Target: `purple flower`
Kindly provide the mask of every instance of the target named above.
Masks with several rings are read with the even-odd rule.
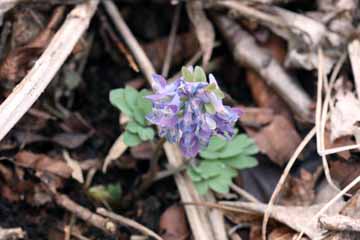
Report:
[[[209,76],[209,83],[204,72],[199,66],[194,68],[182,68],[183,76],[172,83],[167,83],[165,79],[159,75],[153,75],[153,84],[154,94],[146,97],[152,101],[153,108],[151,113],[147,115],[147,120],[159,127],[159,135],[166,138],[170,143],[178,143],[185,157],[189,158],[195,156],[204,148],[208,145],[210,138],[214,135],[222,136],[226,139],[231,139],[234,134],[234,125],[241,114],[241,110],[223,105],[223,94],[219,88],[215,78],[211,73]]]

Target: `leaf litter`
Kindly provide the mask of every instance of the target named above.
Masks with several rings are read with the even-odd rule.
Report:
[[[226,92],[224,101],[234,106],[241,106],[244,113],[238,124],[239,134],[230,144],[215,139],[200,155],[201,164],[192,166],[194,171],[188,173],[199,190],[204,192],[216,191],[215,204],[201,204],[222,209],[227,219],[214,227],[220,231],[232,229],[227,238],[257,240],[265,235],[260,225],[267,210],[266,205],[285,166],[314,122],[314,101],[317,87],[315,69],[321,68],[329,78],[346,46],[349,56],[341,66],[334,87],[327,80],[323,81],[325,95],[330,94],[328,113],[324,123],[325,147],[318,153],[327,155],[331,179],[342,189],[354,183],[359,175],[358,156],[360,107],[359,96],[359,43],[357,39],[358,12],[356,0],[334,1],[319,0],[313,3],[302,3],[295,1],[204,1],[172,1],[184,8],[173,48],[170,75],[175,75],[182,66],[202,56],[202,61],[190,65],[203,64],[205,71],[214,72],[221,88]],[[134,73],[133,51],[126,44],[126,37],[116,31],[116,21],[99,7],[102,17],[97,16],[49,87],[25,116],[0,144],[0,216],[6,215],[0,223],[0,236],[4,229],[20,227],[26,232],[25,239],[57,239],[66,236],[108,239],[133,239],[140,237],[138,229],[120,227],[122,234],[112,232],[92,219],[106,223],[103,217],[96,213],[95,207],[105,207],[140,222],[165,239],[196,239],[198,232],[211,217],[207,215],[194,227],[187,205],[181,208],[178,188],[172,179],[173,174],[185,175],[183,165],[176,169],[167,163],[165,157],[151,141],[155,131],[145,121],[146,109],[142,112],[137,111],[139,105],[147,108],[139,94],[143,87],[150,89],[141,73]],[[358,239],[358,232],[322,228],[311,218],[337,194],[323,178],[315,144],[311,141],[302,153],[285,180],[276,203],[271,211],[267,239],[294,239],[301,231],[307,235],[301,239]],[[50,1],[41,5],[31,1],[0,11],[2,26],[0,33],[0,58],[1,96],[3,100],[10,94],[15,84],[23,79],[56,34],[71,8],[83,1]],[[160,70],[166,60],[171,25],[175,8],[168,0],[115,2],[128,25],[142,45],[156,69]],[[351,195],[337,201],[324,217],[340,215],[357,219],[359,193],[357,184],[349,191]],[[132,85],[119,94],[122,114],[119,125],[119,115],[109,103],[108,94],[110,90]],[[147,190],[134,199],[127,199],[140,185],[150,168],[156,179]],[[253,193],[263,203],[249,203],[238,200],[231,184],[233,179],[237,186],[237,195]],[[319,46],[323,49],[324,60],[320,62],[317,53]],[[36,217],[28,206],[35,206],[39,212]],[[76,215],[77,220],[72,223],[70,215]],[[204,207],[196,207],[196,212],[204,211]],[[140,70],[144,67],[141,62],[136,62]],[[184,182],[183,187],[187,190],[189,182]],[[243,138],[244,131],[251,137]],[[351,147],[338,153],[344,146]],[[215,40],[221,45],[215,49]],[[72,230],[64,235],[70,225]],[[235,199],[230,202],[223,199]]]

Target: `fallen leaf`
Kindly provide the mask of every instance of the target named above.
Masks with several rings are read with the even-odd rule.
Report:
[[[183,240],[188,239],[188,238],[190,234],[188,226],[186,220],[184,208],[177,205],[173,205],[166,209],[164,213],[161,216],[159,225],[161,233],[161,237],[165,240]]]
[[[73,133],[61,133],[59,134],[54,135],[56,136],[51,137],[51,141],[56,143],[59,145],[69,149],[75,149],[81,146],[82,145],[89,139],[90,135],[91,134]]]
[[[181,64],[193,56],[197,52],[199,48],[199,44],[195,34],[192,30],[191,32],[183,33],[178,34],[176,38],[176,43],[173,47],[173,54],[172,61],[175,66]],[[161,70],[162,66],[164,62],[167,50],[169,39],[167,36],[166,38],[162,38],[158,40],[142,45],[146,54],[149,58],[154,66],[156,70]]]
[[[212,24],[208,19],[205,13],[202,1],[192,0],[188,0],[186,6],[187,12],[190,19],[192,23],[195,28],[196,35],[200,44],[203,54],[203,66],[207,65],[211,57],[214,45],[215,35],[214,28]]]
[[[351,135],[354,135],[355,131],[357,128],[356,123],[360,121],[360,101],[356,98],[354,93],[350,92],[344,92],[338,91],[335,97],[335,105],[330,112],[331,132],[331,139],[332,141],[340,137]]]
[[[325,143],[325,149],[328,149],[340,147],[350,145],[354,145],[355,143],[355,142],[352,138],[352,136],[348,136],[340,137],[336,139],[333,141],[331,141],[330,136],[330,130],[325,129],[325,140],[324,145]],[[350,158],[351,157],[351,153],[350,150],[348,151],[343,151],[336,153],[338,155],[344,159],[346,160]]]
[[[342,188],[346,186],[353,180],[358,176],[360,175],[360,162],[357,160],[352,160],[344,161],[346,160],[336,159],[338,160],[333,160],[329,161],[329,163],[330,173],[332,177],[340,186],[340,188]],[[349,193],[354,193],[360,189],[360,184],[358,184],[350,190]]]
[[[274,111],[268,108],[258,108],[250,107],[240,106],[242,111],[243,111],[243,115],[241,116],[240,121],[243,125],[258,128],[262,127],[268,124],[273,120],[274,116]]]
[[[49,157],[49,156],[42,154],[36,154],[31,152],[25,151],[21,151],[15,155],[15,161],[17,165],[23,167],[27,168],[31,168],[38,171],[43,171],[54,174],[61,177],[65,178],[69,178],[72,174],[72,169],[63,161],[59,159]]]
[[[145,142],[131,148],[130,151],[132,156],[137,159],[142,159],[146,160],[151,159],[154,155],[155,148],[151,142]]]
[[[309,206],[313,204],[315,200],[315,185],[322,171],[321,167],[313,174],[302,168],[300,171],[300,177],[293,177],[289,176],[281,193],[281,196],[279,202],[281,205],[290,206]]]
[[[25,46],[17,48],[13,50],[6,56],[4,60],[0,66],[0,79],[3,79],[11,81],[16,82],[23,78],[34,63],[33,61],[38,58],[48,44],[55,33],[56,26],[59,24],[62,17],[65,12],[65,6],[60,6],[54,10],[53,14],[50,20],[47,25],[38,35],[38,36]]]
[[[283,166],[290,158],[297,147],[300,143],[301,139],[299,135],[287,118],[281,115],[276,115],[271,122],[266,126],[258,130],[251,128],[246,127],[245,129],[248,134],[254,139],[261,152],[267,154],[271,160],[280,166]]]

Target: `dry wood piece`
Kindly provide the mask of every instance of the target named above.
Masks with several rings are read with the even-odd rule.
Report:
[[[23,239],[25,236],[25,232],[20,228],[14,228],[8,229],[0,228],[0,240],[8,240]]]
[[[116,232],[116,225],[111,221],[102,217],[102,216],[98,215],[83,207],[73,201],[65,195],[59,194],[54,194],[54,198],[57,204],[75,215],[79,218],[92,225],[100,229],[109,234],[115,234]]]
[[[120,224],[128,226],[133,228],[148,236],[150,236],[158,240],[163,240],[161,237],[151,230],[140,224],[132,220],[117,214],[110,212],[105,209],[101,208],[99,208],[98,210],[97,208],[97,213],[109,218],[112,219]]]
[[[28,110],[38,98],[50,82],[61,67],[69,55],[80,38],[87,28],[100,0],[93,0],[77,6],[69,13],[65,22],[53,38],[47,48],[23,80],[16,86],[11,94],[0,106],[0,139],[1,141],[4,137]]]
[[[233,21],[227,17],[221,16],[217,16],[216,19],[217,24],[220,30],[228,42],[232,50],[234,57],[238,63],[247,65],[259,73],[269,86],[273,88],[277,93],[290,107],[300,118],[307,120],[311,118],[310,109],[311,100],[309,97],[284,70],[280,64],[255,43],[254,38]]]
[[[350,217],[338,214],[337,215],[327,216],[323,216],[319,218],[319,222],[321,227],[328,230],[337,231],[353,231],[360,232],[360,219],[357,219]]]
[[[153,66],[138,42],[129,29],[113,1],[109,0],[101,2],[104,4],[106,10],[114,22],[114,24],[123,37],[130,50],[133,54],[141,70],[150,84],[152,83],[152,75],[155,71]],[[226,236],[222,239],[218,239],[216,234],[212,231],[219,231],[222,226],[217,223],[212,224],[209,219],[207,209],[200,209],[194,206],[186,206],[185,209],[195,240],[227,240]],[[189,177],[180,173],[175,175],[175,180],[183,202],[196,202],[201,199]],[[182,166],[184,162],[179,149],[176,145],[165,143],[164,148],[168,160],[171,165],[176,168]],[[225,232],[225,229],[221,229],[221,232]]]

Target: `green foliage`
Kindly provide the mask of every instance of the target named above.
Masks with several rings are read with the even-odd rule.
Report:
[[[121,199],[122,193],[122,188],[120,184],[116,183],[117,184],[99,185],[91,187],[88,191],[88,194],[94,199],[99,202],[107,202],[111,204],[113,203],[117,203]]]
[[[115,89],[110,92],[110,100],[111,104],[118,108],[122,112],[130,119],[125,129],[124,138],[124,143],[130,147],[135,146],[139,144],[143,141],[152,140],[155,135],[155,131],[149,125],[145,117],[151,110],[152,106],[151,102],[145,98],[151,92],[143,88],[140,92],[131,87],[123,88]]]
[[[234,177],[237,176],[237,170],[254,167],[257,165],[257,160],[253,155],[257,153],[258,149],[254,141],[245,134],[236,134],[232,140],[228,142],[220,137],[212,137],[207,148],[200,152],[200,162],[198,166],[192,166],[187,169],[187,173],[191,178],[200,194],[204,194],[208,192],[209,189],[221,193],[227,193]]]

